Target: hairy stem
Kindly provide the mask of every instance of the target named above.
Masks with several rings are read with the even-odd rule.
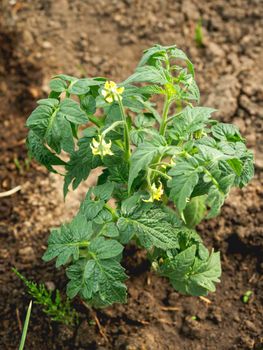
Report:
[[[167,123],[168,114],[170,105],[170,101],[168,97],[166,95],[166,99],[165,100],[163,112],[162,119],[160,127],[160,135],[164,136],[165,134]]]
[[[123,104],[121,100],[120,96],[118,96],[118,102],[120,109],[122,117],[122,119],[124,123],[124,136],[125,152],[127,161],[129,161],[131,155],[130,150],[130,139],[128,126],[125,113]]]

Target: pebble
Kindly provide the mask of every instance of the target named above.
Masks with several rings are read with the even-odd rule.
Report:
[[[35,259],[35,253],[32,247],[30,246],[25,246],[27,247],[20,248],[18,252],[19,254],[19,256],[22,262],[26,263],[33,262]]]
[[[52,44],[48,41],[43,41],[42,46],[44,49],[51,49],[52,48]]]

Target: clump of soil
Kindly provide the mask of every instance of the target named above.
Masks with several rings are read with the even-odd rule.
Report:
[[[74,305],[80,313],[80,324],[75,327],[67,327],[50,321],[38,305],[34,305],[26,344],[28,349],[125,349],[129,350],[190,349],[259,349],[263,348],[262,321],[262,228],[262,151],[263,77],[261,66],[263,58],[263,27],[262,23],[263,3],[257,0],[203,1],[186,0],[174,1],[113,1],[99,0],[95,2],[78,0],[44,1],[5,1],[1,2],[0,37],[0,115],[2,123],[0,163],[0,192],[21,185],[21,191],[12,196],[0,199],[0,254],[1,286],[0,311],[1,315],[0,342],[1,349],[17,349],[21,333],[20,324],[24,319],[29,299],[22,284],[10,270],[14,265],[30,279],[48,284],[65,291],[66,279],[63,270],[55,270],[53,263],[46,264],[41,261],[50,227],[57,225],[73,216],[86,190],[95,181],[93,176],[76,192],[69,195],[67,202],[62,201],[62,179],[49,173],[32,161],[28,170],[25,163],[27,156],[25,145],[26,130],[24,124],[37,99],[44,97],[48,90],[47,83],[51,76],[61,72],[79,76],[106,75],[120,81],[131,74],[143,50],[157,42],[166,45],[175,43],[188,53],[195,65],[204,105],[219,108],[217,119],[237,124],[256,156],[256,176],[246,189],[232,191],[219,217],[200,225],[199,230],[207,245],[222,251],[223,279],[216,292],[205,299],[183,296],[174,291],[166,280],[151,274],[144,252],[130,245],[125,251],[124,264],[130,277],[128,282],[129,298],[127,305],[115,305],[104,310],[95,311],[104,333],[104,338],[93,321],[94,317],[76,298]],[[194,42],[194,31],[199,18],[203,20],[203,46],[199,49]],[[242,303],[242,295],[248,290],[254,291],[248,304]]]

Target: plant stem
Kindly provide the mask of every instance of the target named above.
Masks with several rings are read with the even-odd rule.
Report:
[[[101,121],[98,120],[95,116],[89,115],[86,113],[90,121],[98,127],[101,127],[102,125]]]
[[[121,100],[120,96],[117,95],[118,99],[118,103],[120,108],[121,113],[123,122],[124,122],[124,141],[126,154],[126,158],[129,162],[130,156],[130,142],[129,131],[126,119],[126,117],[123,104]]]
[[[172,116],[168,118],[167,117],[166,124],[167,124],[174,119],[174,118],[179,116],[182,112],[181,110],[180,112],[179,112]]]
[[[164,105],[162,120],[160,127],[160,135],[164,136],[165,134],[167,122],[167,119],[170,105],[170,101],[168,97],[166,96],[165,102]]]
[[[171,177],[168,175],[156,169],[152,169],[151,167],[151,171],[156,173],[169,180],[171,180]]]
[[[123,121],[117,121],[112,124],[110,125],[112,126],[110,126],[102,132],[103,137],[104,136],[109,132],[119,125],[122,124],[126,123],[122,120]]]
[[[104,206],[112,215],[114,220],[115,219],[117,221],[119,217],[116,212],[116,210],[109,205],[107,204],[104,205]]]

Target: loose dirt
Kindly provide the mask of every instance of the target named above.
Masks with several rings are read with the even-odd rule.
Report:
[[[119,305],[95,311],[108,340],[101,336],[89,313],[77,299],[73,302],[80,314],[79,327],[67,327],[50,321],[38,305],[34,305],[25,349],[39,350],[60,349],[99,349],[156,350],[263,349],[262,270],[262,172],[263,164],[261,144],[263,108],[263,4],[261,0],[191,0],[134,0],[110,1],[106,0],[12,1],[1,0],[0,9],[0,116],[1,120],[0,191],[5,191],[21,184],[22,190],[12,196],[0,199],[0,269],[1,273],[0,310],[1,319],[0,334],[0,349],[17,350],[21,333],[19,325],[24,319],[29,298],[23,285],[10,270],[14,265],[28,278],[40,282],[52,282],[60,291],[65,291],[66,279],[63,270],[55,270],[53,263],[45,264],[40,260],[46,246],[49,229],[72,217],[87,188],[95,182],[92,176],[77,192],[71,193],[65,204],[62,195],[62,179],[49,174],[33,161],[26,170],[25,162],[27,155],[25,144],[26,131],[24,124],[37,99],[45,96],[48,90],[48,82],[51,76],[61,72],[78,76],[105,75],[119,82],[131,74],[144,49],[156,43],[167,45],[175,43],[187,52],[194,63],[204,105],[218,108],[217,118],[225,122],[234,122],[247,139],[248,146],[254,150],[256,159],[256,176],[245,190],[233,190],[219,217],[200,225],[199,230],[207,245],[221,251],[223,272],[222,281],[215,294],[208,295],[208,300],[180,295],[172,289],[167,281],[152,274],[145,253],[130,245],[125,251],[124,264],[130,277],[128,282],[129,298],[127,305]],[[195,26],[201,17],[204,35],[202,48],[197,47],[194,40]],[[254,292],[248,304],[242,303],[242,296],[248,289]]]

